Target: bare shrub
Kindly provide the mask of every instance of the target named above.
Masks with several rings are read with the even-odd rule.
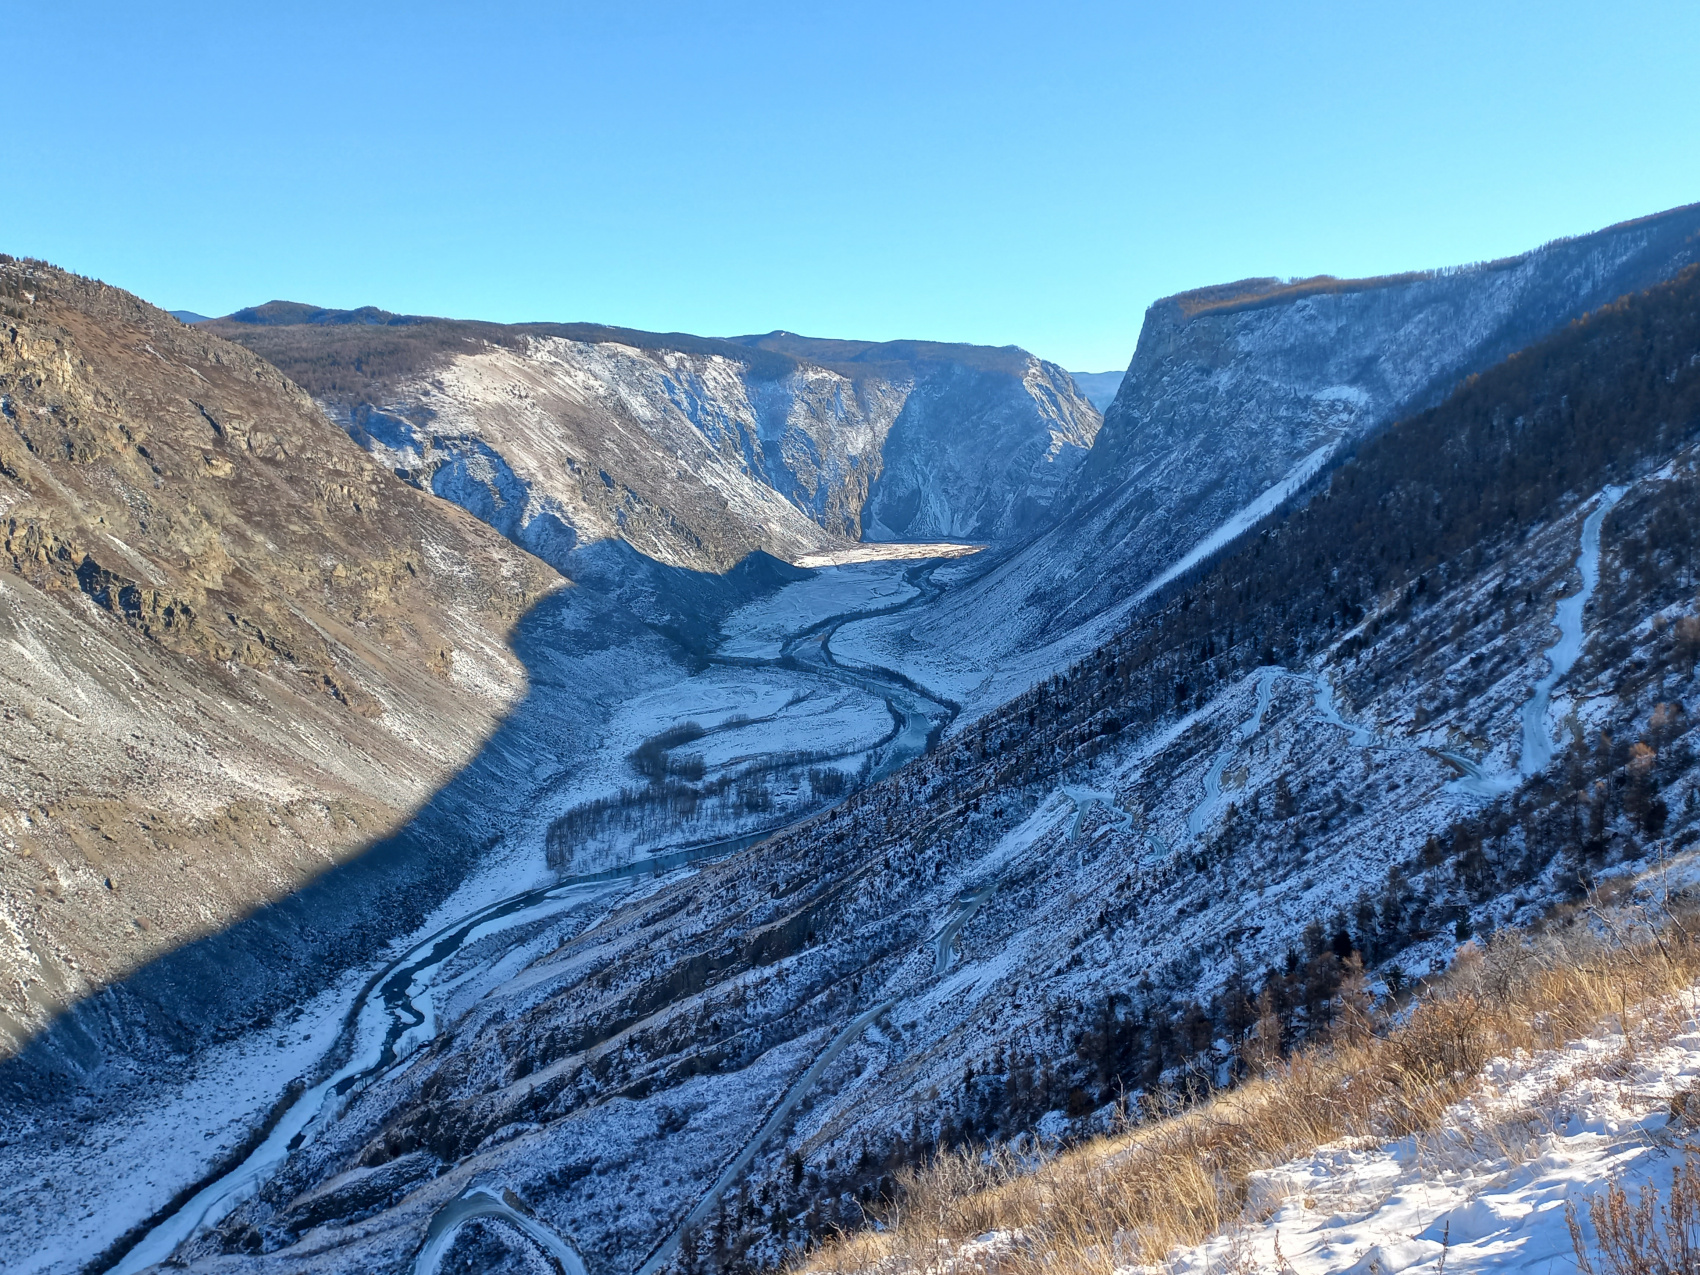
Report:
[[[1594,1244],[1589,1243],[1574,1202],[1566,1202],[1566,1216],[1581,1275],[1596,1275],[1595,1260],[1601,1267],[1600,1275],[1691,1275],[1700,1270],[1700,1170],[1692,1155],[1674,1171],[1668,1202],[1661,1201],[1660,1192],[1652,1185],[1643,1186],[1635,1206],[1619,1183],[1609,1183],[1605,1194],[1588,1202],[1588,1216],[1594,1232]]]
[[[1242,1223],[1251,1175],[1343,1139],[1379,1141],[1442,1130],[1449,1107],[1476,1091],[1485,1064],[1510,1052],[1554,1048],[1617,1021],[1648,1041],[1686,1017],[1675,996],[1700,978],[1700,948],[1676,919],[1628,924],[1615,908],[1612,924],[1578,925],[1547,935],[1505,934],[1483,947],[1467,944],[1449,975],[1433,984],[1396,1021],[1376,1020],[1360,1001],[1334,1041],[1278,1058],[1273,1022],[1250,1047],[1259,1075],[1189,1107],[1173,1095],[1142,1097],[1139,1124],[1035,1163],[1000,1149],[943,1154],[901,1178],[898,1204],[879,1220],[883,1230],[840,1237],[801,1261],[803,1271],[911,1275],[954,1268],[955,1247],[987,1232],[1002,1232],[1010,1241],[979,1264],[998,1275],[1108,1275],[1118,1267],[1161,1264],[1170,1252]],[[1668,1234],[1652,1249],[1645,1232],[1613,1220],[1602,1230],[1621,1253],[1675,1253]],[[1700,1183],[1687,1177],[1672,1204],[1688,1227]],[[1661,1275],[1666,1268],[1700,1275],[1700,1267],[1620,1267],[1608,1261],[1602,1275]]]

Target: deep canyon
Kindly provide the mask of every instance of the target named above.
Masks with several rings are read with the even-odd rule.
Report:
[[[503,325],[276,302],[188,325],[130,295],[39,262],[0,258],[0,688],[6,759],[0,815],[0,1228],[16,1271],[751,1271],[773,1268],[890,1195],[895,1174],[941,1147],[1068,1142],[1123,1118],[1142,1092],[1231,1083],[1261,993],[1296,1040],[1321,1027],[1353,955],[1385,994],[1443,967],[1469,935],[1527,922],[1596,879],[1700,842],[1693,721],[1700,468],[1700,207],[1685,207],[1490,263],[1368,280],[1241,280],[1153,304],[1118,391],[1101,414],[1067,370],[1014,347],[643,333],[582,323]]]

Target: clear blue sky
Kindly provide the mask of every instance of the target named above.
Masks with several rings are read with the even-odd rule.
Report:
[[[502,320],[585,320],[713,335],[786,328],[814,335],[1017,343],[1080,371],[1125,366],[1149,301],[1188,287],[1252,275],[1365,274],[1490,258],[1700,197],[1700,4],[1682,2],[1140,4],[772,3],[80,3],[76,0],[3,0],[6,162],[0,251],[45,258],[172,307],[219,313],[272,298]]]

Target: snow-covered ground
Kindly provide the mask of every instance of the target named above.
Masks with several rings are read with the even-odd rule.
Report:
[[[285,1111],[270,1139],[145,1246],[131,1250],[122,1269],[139,1269],[169,1254],[177,1241],[224,1215],[273,1173],[296,1132],[321,1129],[346,1101],[330,1090],[325,1062],[373,971],[359,968],[286,1020],[185,1061],[182,1073],[145,1083],[124,1105],[62,1140],[28,1139],[1,1152],[8,1168],[0,1195],[12,1249],[5,1270],[43,1273],[75,1270],[166,1207],[185,1187],[231,1165],[270,1111]],[[728,662],[641,682],[598,723],[589,721],[580,760],[548,781],[545,797],[515,821],[513,832],[412,937],[396,941],[386,959],[401,962],[428,937],[555,881],[543,851],[546,828],[565,809],[639,783],[626,758],[639,744],[670,728],[692,721],[708,732],[679,751],[700,756],[712,774],[775,755],[855,755],[890,738],[897,724],[887,702],[867,686],[826,676],[819,663],[777,667],[786,639],[841,614],[900,605],[920,595],[904,576],[916,563],[899,559],[827,568],[736,614],[726,626]],[[501,987],[514,994],[514,980],[538,956],[619,901],[658,887],[648,876],[546,895],[467,934],[452,955],[422,968],[407,990],[406,1002],[423,1020],[390,1046],[402,1058]],[[358,1017],[351,1062],[336,1075],[360,1073],[377,1058],[397,1007],[373,994]]]
[[[267,1113],[286,1098],[292,1084],[304,1085],[331,1050],[371,971],[357,968],[285,1020],[182,1060],[181,1071],[161,1078],[68,1137],[43,1144],[33,1138],[5,1150],[6,1175],[0,1181],[0,1212],[7,1216],[8,1274],[78,1270],[119,1238],[161,1210],[188,1184],[205,1177],[248,1141]],[[515,848],[494,858],[430,916],[420,934],[434,933],[455,918],[538,885],[545,875],[541,856]],[[398,958],[411,944],[404,939],[391,949]],[[219,1216],[223,1198],[204,1202]],[[362,1036],[382,1029],[374,1022]]]
[[[720,626],[723,639],[716,652],[723,657],[773,659],[779,656],[785,640],[827,616],[851,612],[880,610],[919,596],[919,590],[905,578],[913,563],[896,558],[892,560],[823,567],[806,579],[793,583],[736,611]],[[878,549],[905,548],[911,546],[873,546]]]
[[[75,1270],[166,1204],[187,1183],[197,1180],[248,1138],[256,1118],[284,1095],[287,1086],[329,1051],[366,972],[360,971],[304,1006],[296,1018],[211,1049],[195,1060],[184,1060],[183,1074],[154,1088],[146,1105],[122,1105],[62,1143],[23,1142],[5,1152],[6,1173],[0,1187],[0,1214],[5,1214],[8,1245],[4,1269],[16,1275]]]
[[[754,1145],[750,1182],[784,1180],[791,1152],[843,1164],[918,1111],[927,1120],[962,1093],[964,1058],[982,1075],[1006,1041],[1043,1031],[1043,1006],[1060,1001],[1089,1005],[1142,979],[1206,999],[1236,965],[1276,966],[1305,929],[1383,888],[1388,861],[1409,857],[1477,799],[1445,790],[1451,773],[1434,753],[1459,731],[1448,719],[1417,721],[1403,681],[1376,694],[1372,667],[1346,668],[1320,657],[1310,669],[1254,670],[1193,711],[1141,738],[1125,737],[1032,803],[989,791],[964,817],[974,834],[948,844],[925,841],[930,762],[914,773],[915,805],[892,807],[906,840],[862,879],[859,921],[843,925],[804,892],[845,853],[833,838],[857,828],[827,819],[730,875],[707,867],[700,882],[644,881],[673,901],[551,948],[552,934],[515,945],[497,935],[437,1012],[455,1023],[460,1056],[491,1060],[475,1095],[481,1128],[502,1130],[388,1215],[390,1242],[413,1254],[436,1210],[500,1177],[589,1260],[636,1269],[702,1200],[701,1187]],[[641,1021],[584,1050],[535,1049],[525,1042],[561,1039],[604,1014],[620,1016],[641,981],[723,948],[728,925],[806,916],[817,931],[791,954],[681,995],[661,995]],[[438,1075],[459,1085],[443,1059],[421,1054],[413,1072],[358,1094],[336,1133],[302,1155],[315,1192],[345,1180],[397,1111],[419,1106],[410,1088]],[[829,655],[814,641],[779,643],[792,665],[711,670],[629,709],[631,741],[684,714],[712,733],[683,747],[707,747],[734,707],[721,673],[828,677]],[[1550,645],[1550,607],[1538,606],[1507,636],[1521,656],[1493,675],[1491,734],[1508,734]],[[280,1269],[343,1270],[366,1260],[369,1235],[351,1207],[337,1228],[292,1231],[291,1246],[266,1260]],[[1551,576],[1554,590],[1569,597],[1586,505],[1533,536],[1502,569]],[[690,1120],[668,1069],[756,1030],[761,1051],[692,1078]],[[573,1068],[606,1069],[609,1099],[572,1100],[537,1128],[530,1093],[557,1094]],[[594,1157],[584,1136],[612,1125],[653,1141],[620,1150],[620,1165],[579,1180],[568,1170]],[[1398,956],[1416,974],[1454,953],[1453,917],[1445,913]],[[843,1054],[797,1090],[821,1050],[870,1008],[887,1003],[890,1013],[844,1038]],[[1098,1129],[1103,1106],[1071,1120],[1061,1109],[1032,1113],[1047,1137]],[[1526,896],[1497,901],[1489,918],[1497,927],[1540,907],[1551,890],[1537,881]],[[1500,577],[1484,576],[1428,622],[1445,632],[1452,609],[1476,610]],[[790,1092],[800,1095],[789,1134],[762,1139],[763,1117]],[[1271,815],[1282,780],[1291,784],[1297,840],[1272,835],[1289,817]],[[789,707],[782,679],[741,706],[774,711]],[[281,1206],[263,1201],[232,1217],[229,1234]],[[652,1074],[665,1081],[636,1101],[619,1096]],[[843,591],[815,586],[835,608]]]
[[[721,624],[722,638],[709,664],[698,672],[634,696],[611,713],[588,759],[554,786],[536,810],[543,825],[591,802],[631,798],[644,784],[628,759],[637,748],[674,727],[689,725],[702,734],[667,747],[673,762],[701,762],[706,782],[735,780],[751,768],[766,768],[764,798],[751,810],[731,791],[687,814],[647,817],[633,805],[629,817],[615,812],[596,836],[580,841],[576,863],[602,865],[654,849],[661,839],[708,840],[769,828],[817,803],[808,772],[824,767],[841,771],[846,779],[884,772],[925,748],[928,736],[949,710],[886,678],[882,670],[844,670],[822,645],[838,617],[902,608],[921,599],[924,564],[901,558],[824,568],[736,611]]]
[[[1441,1275],[1444,1271],[1569,1272],[1576,1268],[1567,1204],[1580,1221],[1585,1245],[1595,1242],[1588,1206],[1614,1181],[1635,1201],[1647,1185],[1668,1196],[1672,1175],[1694,1144],[1692,1127],[1671,1105],[1700,1079],[1700,1036],[1694,1014],[1700,994],[1692,991],[1671,1009],[1682,1027],[1651,1042],[1644,1026],[1631,1043],[1615,1028],[1534,1056],[1524,1053],[1490,1062],[1477,1092],[1447,1111],[1441,1131],[1374,1143],[1332,1143],[1285,1164],[1252,1173],[1242,1217],[1204,1243],[1171,1251],[1159,1266],[1118,1265],[1118,1275]],[[982,1268],[1022,1245],[1020,1234],[994,1230],[960,1247],[944,1269]]]
[[[863,543],[801,555],[795,562],[797,566],[819,568],[880,561],[965,557],[980,552],[984,545],[940,541],[912,543],[890,542]]]
[[[694,722],[710,733],[676,751],[703,756],[710,769],[735,762],[791,752],[851,751],[872,746],[891,731],[891,718],[883,701],[872,693],[786,669],[715,664],[689,679],[636,698],[623,706],[611,722],[596,760],[575,778],[569,794],[574,802],[611,794],[638,782],[625,757],[642,742],[677,724]]]
[[[1454,752],[1442,753],[1465,772],[1448,787],[1487,799],[1514,790],[1523,779],[1541,772],[1551,764],[1555,753],[1549,721],[1553,688],[1579,660],[1585,643],[1583,616],[1599,582],[1600,541],[1603,519],[1629,489],[1611,485],[1598,494],[1594,508],[1584,521],[1576,566],[1583,582],[1580,591],[1558,602],[1554,623],[1559,630],[1558,640],[1544,652],[1549,670],[1536,681],[1521,716],[1520,754],[1515,769],[1490,770]]]
[[[1660,1042],[1626,1041],[1620,1030],[1605,1031],[1560,1050],[1497,1060],[1490,1065],[1480,1092],[1448,1112],[1444,1132],[1367,1146],[1331,1145],[1299,1160],[1254,1175],[1244,1223],[1206,1243],[1174,1254],[1163,1269],[1181,1275],[1228,1270],[1268,1270],[1299,1275],[1334,1275],[1338,1272],[1438,1275],[1443,1271],[1569,1272],[1576,1266],[1565,1206],[1573,1204],[1592,1243],[1587,1204],[1614,1179],[1635,1199],[1646,1184],[1665,1192],[1694,1131],[1672,1115],[1671,1099],[1700,1078],[1700,1036],[1693,1012],[1700,999],[1691,993],[1685,1005],[1688,1031]]]

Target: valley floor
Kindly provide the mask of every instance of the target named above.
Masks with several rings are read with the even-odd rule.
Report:
[[[599,918],[690,870],[665,853],[682,843],[735,839],[805,813],[820,802],[793,762],[799,756],[854,774],[865,757],[885,767],[907,759],[901,719],[864,676],[837,681],[817,666],[784,658],[786,644],[839,616],[905,604],[921,596],[914,546],[903,552],[822,570],[737,612],[724,626],[724,658],[693,674],[657,667],[610,701],[601,723],[587,723],[573,766],[558,773],[516,777],[516,787],[541,780],[541,792],[521,810],[491,813],[510,827],[500,847],[415,934],[391,945],[388,968],[400,969],[435,936],[519,897],[537,895],[526,907],[475,928],[441,959],[411,976],[402,1005],[377,997],[372,970],[358,969],[289,1017],[195,1056],[184,1056],[171,1072],[112,1075],[112,1099],[68,1126],[24,1126],[0,1144],[0,1208],[11,1249],[4,1268],[28,1275],[108,1268],[96,1255],[125,1250],[117,1271],[142,1270],[250,1196],[290,1151],[290,1139],[333,1123],[346,1100],[325,1088],[340,1075],[364,1075],[386,1043],[399,1063],[530,962]],[[691,748],[711,777],[777,762],[773,805],[701,818],[683,831],[676,817],[638,828],[618,828],[555,870],[545,860],[549,826],[567,812],[644,787],[626,758],[646,740],[687,723],[704,729]],[[623,871],[634,860],[657,865],[654,873]],[[209,1180],[202,1194],[184,1204],[187,1188]],[[143,1243],[130,1247],[139,1229],[153,1228]],[[572,888],[573,875],[603,878]],[[349,1057],[332,1076],[326,1060]]]

